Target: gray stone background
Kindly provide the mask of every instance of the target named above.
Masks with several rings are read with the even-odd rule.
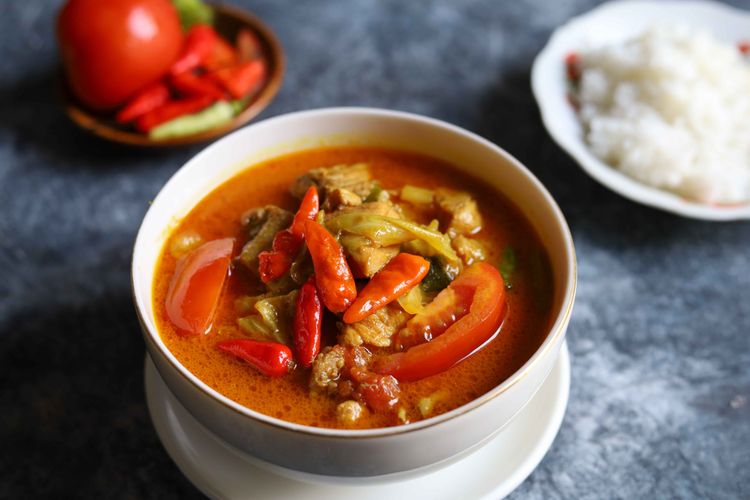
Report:
[[[262,117],[323,106],[364,105],[410,111],[440,118],[481,134],[514,154],[539,177],[559,202],[572,227],[579,258],[579,293],[569,332],[572,361],[572,392],[564,424],[547,457],[512,498],[746,498],[750,497],[750,259],[750,223],[699,223],[630,203],[591,180],[546,136],[530,91],[530,63],[555,27],[597,3],[589,0],[531,1],[318,1],[231,0],[254,11],[276,30],[288,53],[288,70],[282,91]],[[0,12],[0,498],[195,498],[200,496],[168,458],[153,431],[144,402],[142,370],[144,350],[130,299],[129,264],[134,236],[149,203],[168,177],[201,147],[156,152],[126,149],[94,140],[68,123],[53,88],[58,60],[52,29],[59,2],[2,0]]]

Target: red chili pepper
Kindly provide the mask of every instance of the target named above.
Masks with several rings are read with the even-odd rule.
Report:
[[[265,64],[262,60],[254,60],[231,67],[220,69],[209,73],[218,83],[234,97],[239,99],[245,96],[258,87],[265,76],[266,71]]]
[[[247,29],[241,29],[238,33],[236,39],[236,43],[239,60],[243,62],[257,59],[262,56],[262,50],[260,41],[256,35],[251,31]]]
[[[172,76],[170,79],[172,86],[177,92],[184,96],[190,97],[209,96],[216,100],[220,100],[225,98],[225,93],[213,80],[205,77],[196,75],[191,71],[186,71]]]
[[[215,70],[226,67],[236,65],[239,61],[237,50],[221,36],[218,36],[211,52],[202,64],[207,70]]]
[[[140,131],[146,133],[157,126],[161,124],[183,115],[197,112],[209,106],[215,100],[209,96],[202,96],[186,99],[169,101],[161,106],[139,117],[136,122],[136,128]]]
[[[219,37],[215,30],[210,26],[203,24],[199,24],[192,27],[186,35],[184,44],[180,55],[170,68],[170,74],[174,75],[191,70],[201,65],[210,56]]]
[[[404,295],[415,286],[419,284],[427,274],[430,264],[427,260],[419,256],[405,253],[401,253],[392,259],[379,271],[373,277],[359,293],[355,301],[346,311],[343,317],[345,323],[354,323],[363,319],[395,300]]]
[[[385,356],[375,361],[374,371],[381,374],[394,376],[400,381],[414,381],[445,371],[473,353],[499,331],[506,309],[505,284],[498,270],[485,262],[480,262],[464,269],[460,275],[447,288],[440,292],[433,302],[407,323],[406,329],[416,329],[427,342],[410,348],[406,351]]]
[[[297,236],[304,237],[305,223],[308,220],[314,220],[319,211],[319,197],[317,189],[315,185],[311,185],[308,189],[300,204],[300,207],[296,213],[291,226],[290,227],[291,232]]]
[[[320,224],[312,220],[306,220],[305,225],[305,239],[312,258],[316,279],[316,284],[321,296],[323,304],[331,311],[335,313],[340,313],[346,310],[357,296],[356,284],[344,254],[343,249],[335,237],[331,234]]]
[[[293,234],[290,229],[285,229],[276,233],[273,240],[271,250],[261,252],[258,257],[259,261],[259,274],[261,279],[264,283],[268,283],[281,277],[288,272],[296,256],[302,247],[303,239]]]
[[[289,229],[279,231],[274,238],[271,251],[264,251],[259,254],[259,272],[262,282],[268,283],[281,277],[289,271],[292,263],[302,247],[304,239],[304,222],[315,218],[319,210],[319,198],[316,186],[311,186],[306,193]]]
[[[148,87],[137,94],[132,98],[128,102],[116,115],[116,120],[121,123],[127,123],[132,121],[140,116],[161,106],[169,100],[170,94],[169,88],[162,81]]]
[[[281,377],[293,370],[295,365],[291,351],[289,347],[283,344],[274,342],[263,342],[247,339],[236,339],[217,343],[216,347],[243,360],[268,377]]]
[[[294,334],[293,338],[297,360],[304,367],[309,367],[312,363],[320,350],[322,321],[323,315],[322,305],[313,276],[301,287],[297,300],[294,321]]]
[[[737,47],[738,45],[738,50],[744,55],[750,53],[750,41],[744,40],[739,42],[738,41]]]

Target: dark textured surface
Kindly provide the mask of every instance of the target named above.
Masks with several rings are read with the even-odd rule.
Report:
[[[573,373],[570,405],[560,433],[542,464],[514,494],[514,498],[750,497],[750,223],[697,223],[628,202],[592,181],[551,142],[543,129],[529,87],[529,65],[555,26],[593,6],[591,1],[443,2],[364,1],[308,2],[242,1],[276,29],[288,52],[289,69],[282,92],[262,116],[331,105],[369,105],[417,112],[444,119],[479,133],[510,151],[533,170],[558,200],[574,233],[579,259],[579,295],[569,331]],[[0,402],[0,497],[195,498],[200,494],[184,479],[160,446],[147,415],[142,387],[143,347],[129,295],[129,261],[136,230],[151,198],[174,171],[200,148],[147,153],[120,148],[89,138],[66,121],[53,92],[57,58],[51,27],[59,2],[0,1]]]

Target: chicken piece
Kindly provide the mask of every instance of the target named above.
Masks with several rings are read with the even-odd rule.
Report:
[[[336,415],[338,422],[344,425],[351,425],[357,422],[364,412],[363,406],[359,403],[353,400],[347,400],[337,405],[336,410]]]
[[[363,163],[348,165],[337,165],[329,167],[313,169],[306,174],[298,178],[291,186],[291,192],[295,197],[302,198],[311,185],[316,185],[321,201],[324,205],[328,196],[336,189],[346,189],[363,199],[367,197],[374,188],[376,184],[372,181],[368,164]]]
[[[411,316],[396,304],[392,303],[377,311],[359,322],[347,325],[339,324],[341,332],[339,336],[339,342],[344,345],[351,346],[359,346],[363,344],[380,347],[386,347],[391,345],[392,338],[406,323]]]
[[[467,266],[477,262],[486,260],[486,250],[481,241],[467,237],[463,235],[458,235],[452,240],[451,245],[458,255]]]
[[[381,247],[365,236],[350,234],[343,234],[340,241],[349,258],[352,269],[357,277],[371,277],[400,252],[398,246]],[[362,213],[385,216],[400,219],[402,215],[398,207],[390,202],[386,201],[376,201],[352,207],[342,207],[337,213],[345,212],[352,213]]]
[[[270,248],[274,237],[277,232],[288,227],[292,223],[293,213],[273,205],[263,207],[255,208],[243,214],[241,221],[247,232],[249,240],[244,246],[239,257],[241,263],[254,275],[258,276],[258,256],[261,252]]]
[[[441,214],[441,222],[445,225],[447,234],[452,237],[461,234],[467,235],[476,233],[481,229],[482,219],[476,202],[471,195],[465,192],[440,188],[435,190],[435,203]]]
[[[363,201],[361,197],[355,193],[347,189],[341,188],[337,188],[328,194],[328,195],[322,208],[327,212],[331,212],[343,207],[357,206],[362,205]]]
[[[363,236],[350,234],[346,234],[341,236],[340,242],[349,258],[352,271],[357,277],[372,277],[394,257],[398,254],[400,250],[399,246],[395,246],[382,247],[378,246],[368,238]]]
[[[336,346],[324,348],[317,356],[313,362],[310,382],[310,386],[313,391],[321,392],[330,395],[336,393],[338,388],[338,384],[341,377],[341,373],[345,365],[345,361],[346,349],[340,345],[334,345]]]
[[[377,215],[395,218],[399,219],[403,218],[401,208],[389,201],[375,201],[361,204],[362,205],[343,207],[336,213],[359,213]]]

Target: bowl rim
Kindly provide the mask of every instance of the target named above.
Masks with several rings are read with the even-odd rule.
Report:
[[[551,90],[560,82],[551,83],[546,80],[551,66],[559,63],[561,80],[565,77],[562,68],[561,48],[566,45],[565,38],[587,30],[588,25],[598,19],[619,16],[622,23],[631,10],[653,13],[667,11],[679,18],[680,13],[699,9],[707,16],[740,19],[746,20],[750,29],[750,13],[737,8],[709,0],[664,0],[657,2],[646,0],[610,0],[570,19],[554,30],[545,45],[532,62],[531,87],[547,132],[558,145],[592,178],[609,189],[632,201],[685,217],[711,221],[725,221],[750,219],[750,200],[744,203],[729,205],[713,205],[689,200],[669,191],[650,186],[630,177],[604,162],[593,154],[580,134],[571,134],[571,129],[554,109],[562,100],[567,101],[566,91],[557,95]],[[578,47],[565,47],[564,52],[574,51]],[[704,24],[704,28],[711,32],[710,25]],[[565,88],[564,80],[561,87]]]
[[[498,146],[474,133],[443,121],[407,112],[365,107],[331,107],[289,113],[266,119],[243,128],[208,146],[194,156],[175,172],[160,190],[146,213],[140,226],[134,244],[131,271],[131,289],[137,315],[145,341],[168,363],[175,372],[201,392],[223,406],[255,422],[287,431],[319,437],[346,439],[378,438],[413,432],[440,424],[479,408],[507,391],[527,375],[564,335],[572,312],[577,286],[577,264],[572,235],[562,211],[542,183],[514,157]],[[149,221],[153,208],[164,194],[181,177],[187,175],[192,167],[211,155],[223,141],[228,141],[236,135],[247,134],[251,131],[289,121],[307,118],[345,117],[353,116],[375,119],[395,119],[436,128],[462,136],[502,157],[508,164],[526,177],[544,198],[562,236],[565,262],[569,271],[564,282],[560,308],[550,325],[545,339],[530,358],[512,375],[486,393],[463,405],[448,412],[416,422],[396,426],[367,429],[338,429],[314,427],[287,421],[250,409],[230,399],[209,386],[183,366],[163,343],[157,342],[160,337],[156,325],[150,326],[144,318],[142,310],[147,310],[153,304],[144,304],[137,292],[138,285],[142,280],[138,278],[136,260],[144,243],[142,234]],[[153,280],[153,268],[147,278],[150,287]]]
[[[81,106],[70,90],[62,66],[58,72],[58,86],[60,95],[67,117],[82,129],[102,139],[130,146],[157,148],[197,144],[222,136],[239,128],[258,116],[270,103],[280,90],[286,70],[286,57],[282,44],[271,28],[259,18],[250,12],[235,6],[211,3],[210,6],[218,17],[225,17],[235,19],[254,32],[268,49],[268,64],[271,69],[264,84],[243,109],[227,123],[193,134],[160,140],[153,140],[146,134],[113,126],[106,122],[102,121],[102,117]]]

